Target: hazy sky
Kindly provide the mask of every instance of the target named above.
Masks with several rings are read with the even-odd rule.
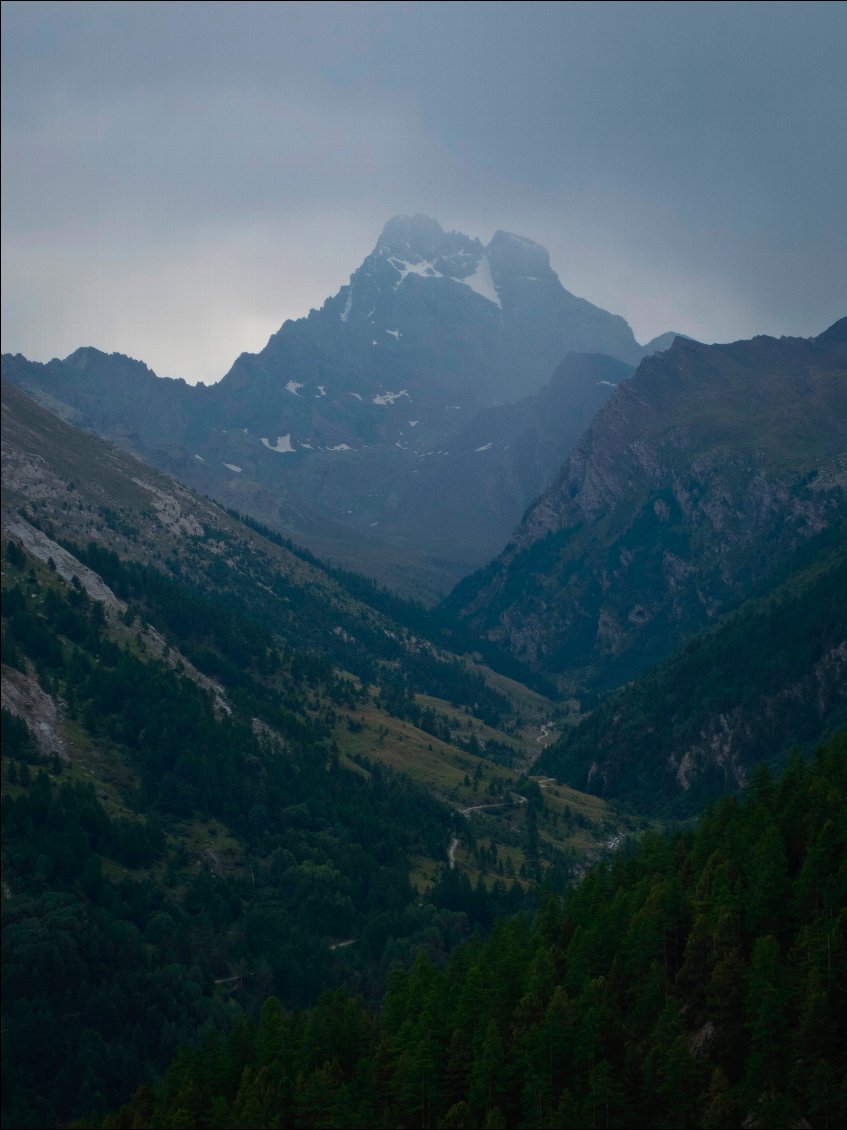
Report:
[[[163,375],[218,380],[242,350],[258,350],[286,318],[304,314],[347,281],[393,214],[423,212],[485,241],[500,227],[544,243],[566,288],[628,319],[640,341],[672,328],[710,342],[767,333],[809,336],[847,312],[847,9],[843,3],[150,3],[19,3],[3,3],[3,349],[44,361],[86,344],[139,357]]]

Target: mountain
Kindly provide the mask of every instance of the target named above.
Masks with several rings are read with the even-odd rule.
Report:
[[[547,732],[552,703],[442,648],[422,611],[314,560],[98,439],[72,428],[13,388],[3,388],[3,687],[4,1125],[61,1125],[133,1101],[105,1124],[265,1125],[279,1110],[299,1123],[405,1124],[426,1111],[447,1123],[587,1122],[601,1099],[615,1121],[633,1109],[645,1125],[838,1120],[841,1107],[831,1080],[843,1059],[831,1002],[843,958],[831,929],[843,888],[843,738],[808,767],[795,758],[781,784],[758,772],[747,805],[726,801],[691,832],[667,842],[654,835],[565,891],[572,855],[617,843],[630,828],[599,801],[521,772]],[[795,673],[808,658],[808,627],[843,586],[843,547],[834,528],[804,541],[782,587],[726,620],[730,643],[683,660],[679,677],[641,705],[662,711],[674,692],[708,702],[716,690],[708,677],[742,639],[741,668],[767,650],[766,674]],[[521,914],[543,875],[545,898],[533,924]],[[824,669],[800,672],[820,696]],[[795,1065],[775,1078],[772,1062]]]
[[[545,485],[538,472],[559,465],[573,439],[573,418],[588,419],[621,376],[571,384],[567,400],[561,378],[549,396],[551,436],[559,423],[569,445],[559,443],[553,460],[533,450],[531,405],[515,411],[510,454],[500,463],[493,435],[480,438],[491,454],[475,462],[472,487],[462,479],[465,436],[479,428],[477,413],[537,395],[567,353],[603,354],[632,366],[644,355],[626,322],[567,292],[550,266],[548,253],[532,240],[498,231],[487,245],[456,232],[444,232],[434,219],[417,216],[391,219],[372,252],[338,293],[304,318],[286,322],[259,354],[242,354],[219,384],[194,387],[156,376],[140,362],[86,348],[43,366],[18,357],[4,357],[4,375],[71,421],[98,432],[196,489],[274,526],[321,554],[388,580],[407,591],[435,597],[501,547],[522,512]],[[441,493],[442,524],[434,530],[423,481]],[[490,505],[506,479],[510,505]],[[437,466],[449,455],[458,456],[458,466],[446,471]],[[519,432],[525,418],[531,434]]]
[[[439,625],[429,627],[424,609],[390,596],[367,581],[328,568],[278,535],[243,521],[110,444],[68,425],[12,386],[3,385],[3,533],[44,564],[51,556],[59,575],[70,581],[74,570],[91,597],[122,613],[127,606],[111,592],[113,575],[131,589],[133,570],[153,570],[163,575],[162,586],[179,585],[220,603],[275,634],[297,653],[316,655],[366,683],[380,685],[387,675],[408,692],[403,667],[406,661],[413,681],[423,678],[420,689],[435,695],[441,677],[464,670],[472,678],[468,690],[483,711],[499,703],[509,713],[505,700],[486,688],[485,680],[439,646]],[[427,665],[421,654],[432,658],[430,675],[422,674]],[[413,634],[427,632],[426,642]]]
[[[568,681],[602,687],[621,685],[675,650],[684,640],[748,596],[809,538],[844,521],[847,502],[847,325],[847,318],[814,339],[765,338],[708,347],[677,336],[670,350],[644,359],[633,376],[618,386],[547,491],[533,505],[497,560],[459,585],[444,606],[476,632]]]
[[[550,266],[548,251],[529,239],[500,231],[487,246],[458,232],[445,233],[433,219],[397,216],[385,226],[374,250],[338,293],[306,318],[286,322],[261,353],[241,356],[216,389],[227,400],[237,388],[255,396],[259,389],[286,408],[297,407],[301,422],[319,429],[325,405],[311,402],[327,399],[353,423],[357,412],[367,411],[379,430],[386,414],[369,412],[375,397],[397,398],[377,407],[413,407],[423,430],[456,430],[455,414],[501,402],[512,402],[538,390],[567,352],[601,352],[635,364],[642,354],[626,322],[567,292]],[[281,376],[298,384],[295,403],[279,395],[287,389]],[[245,422],[264,427],[266,417]],[[349,403],[358,393],[364,408]]]

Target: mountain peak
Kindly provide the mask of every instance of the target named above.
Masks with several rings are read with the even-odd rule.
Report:
[[[392,252],[415,256],[424,259],[432,259],[439,253],[445,234],[439,223],[434,219],[421,213],[413,216],[399,215],[394,217],[386,223],[377,243],[377,249],[385,249]]]
[[[110,371],[116,371],[116,367],[126,373],[152,374],[152,370],[142,361],[118,352],[107,353],[92,346],[84,346],[76,349],[64,359],[63,364],[76,371],[92,373],[106,369]]]
[[[550,271],[549,253],[544,247],[530,239],[507,232],[498,229],[485,249],[490,261],[511,273],[522,274],[544,274]]]
[[[818,343],[828,345],[843,344],[847,344],[847,316],[839,319],[829,327],[815,339]]]
[[[94,361],[96,361],[106,356],[104,352],[92,346],[81,346],[64,358],[64,363],[78,369],[85,369]]]

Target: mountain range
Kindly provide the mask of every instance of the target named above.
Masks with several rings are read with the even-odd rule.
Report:
[[[545,249],[526,238],[498,231],[486,246],[425,216],[398,217],[388,222],[372,252],[337,294],[303,318],[286,322],[259,354],[242,354],[222,380],[209,388],[157,377],[140,362],[87,347],[42,366],[18,356],[4,358],[4,374],[67,419],[100,433],[197,490],[266,522],[318,553],[386,581],[402,590],[434,599],[499,550],[530,501],[543,489],[594,412],[644,354],[669,344],[670,333],[641,348],[625,321],[567,292],[552,269]],[[559,368],[567,354],[595,354],[594,362],[573,361],[568,374]],[[439,518],[433,523],[430,498],[439,499]],[[541,393],[541,403],[522,402]]]
[[[327,568],[274,532],[226,511],[110,444],[72,427],[8,384],[3,389],[3,837],[5,1125],[57,1125],[121,1100],[141,1079],[159,1071],[199,1027],[252,1011],[270,991],[305,1006],[325,988],[345,984],[378,1001],[392,966],[424,945],[446,952],[473,929],[524,906],[543,875],[558,886],[633,824],[610,814],[604,801],[563,787],[542,790],[525,772],[539,749],[553,738],[554,702],[450,647],[432,615],[353,575]]]

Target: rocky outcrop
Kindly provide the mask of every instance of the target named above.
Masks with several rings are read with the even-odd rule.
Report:
[[[16,717],[25,722],[42,756],[56,756],[69,761],[66,743],[61,731],[60,711],[55,699],[43,690],[34,674],[26,674],[12,668],[4,668],[0,689],[3,707]]]

